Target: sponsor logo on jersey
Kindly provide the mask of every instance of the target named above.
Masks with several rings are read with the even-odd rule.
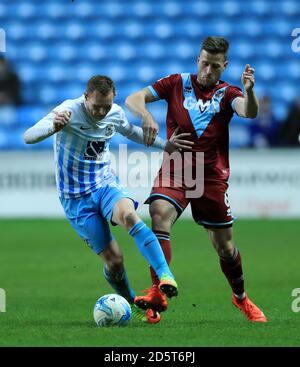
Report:
[[[185,86],[184,88],[184,92],[188,92],[188,93],[192,92],[193,88],[189,86]]]
[[[115,132],[115,128],[113,124],[108,124],[110,125],[107,125],[105,133],[106,136],[110,136]]]
[[[186,97],[183,103],[184,108],[188,110],[198,110],[202,113],[207,110],[212,113],[216,113],[220,112],[220,102],[217,100],[208,100],[204,103],[202,99],[196,100],[192,97]],[[222,92],[219,94],[222,95]]]
[[[105,143],[104,141],[88,141],[86,150],[85,150],[83,158],[86,160],[100,160],[102,156],[102,153],[104,149]]]
[[[203,112],[211,105],[211,101],[209,100],[205,102],[204,103],[202,99],[197,100],[199,101],[196,100],[192,97],[189,97],[185,98],[183,105],[185,109],[190,110],[199,110],[199,108],[201,112]]]

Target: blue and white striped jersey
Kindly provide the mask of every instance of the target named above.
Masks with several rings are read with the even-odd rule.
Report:
[[[54,134],[54,150],[56,173],[56,179],[59,197],[73,198],[85,195],[98,188],[110,184],[115,181],[116,177],[111,168],[109,145],[110,140],[116,132],[120,133],[136,143],[143,144],[143,132],[142,128],[129,123],[123,110],[120,106],[114,103],[111,109],[106,116],[102,120],[96,121],[92,119],[86,110],[84,102],[84,95],[79,98],[65,101],[24,133],[24,141],[28,144],[32,144],[37,143],[45,139]],[[55,112],[71,111],[71,116],[70,121],[63,129],[55,134],[53,123]],[[161,149],[165,149],[166,141],[157,135],[152,146]]]
[[[79,197],[89,193],[99,187],[109,184],[115,180],[115,174],[111,171],[109,145],[110,140],[116,131],[123,133],[123,131],[129,123],[122,108],[118,105],[114,103],[111,109],[104,119],[97,122],[90,117],[87,112],[84,105],[84,96],[73,100],[67,100],[53,110],[59,112],[68,111],[72,112],[70,121],[66,127],[54,135],[54,152],[56,172],[56,179],[59,196],[67,198]],[[38,122],[39,125],[49,126],[53,126],[54,111]]]

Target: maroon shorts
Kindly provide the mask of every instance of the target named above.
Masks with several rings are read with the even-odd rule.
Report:
[[[177,211],[179,217],[188,205],[190,202],[193,218],[196,223],[208,228],[226,228],[231,227],[235,217],[232,216],[227,193],[228,184],[223,181],[204,181],[204,188],[202,196],[195,198],[186,198],[186,188],[182,187],[164,187],[158,184],[158,176],[155,181],[150,195],[145,203],[149,204],[155,200],[159,199],[163,199],[173,204]]]

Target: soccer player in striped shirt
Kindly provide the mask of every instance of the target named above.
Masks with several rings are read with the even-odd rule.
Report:
[[[158,126],[147,109],[145,104],[162,99],[166,100],[168,107],[167,120],[167,135],[171,136],[175,130],[191,133],[189,140],[194,142],[192,153],[193,158],[188,162],[196,171],[197,165],[197,152],[204,152],[204,193],[191,199],[186,195],[188,190],[185,186],[175,187],[172,183],[176,181],[175,172],[171,172],[171,185],[164,185],[164,161],[153,186],[149,199],[153,230],[160,242],[168,262],[171,260],[170,231],[172,226],[187,206],[191,205],[193,219],[207,230],[210,239],[219,257],[221,269],[229,282],[232,292],[232,303],[242,311],[249,321],[260,322],[267,322],[266,318],[262,311],[250,300],[244,289],[244,279],[240,254],[233,241],[232,226],[234,220],[229,204],[227,193],[229,174],[229,123],[235,111],[241,117],[252,118],[256,117],[258,110],[258,102],[254,90],[254,69],[246,65],[242,78],[244,93],[237,87],[233,86],[222,80],[221,76],[228,64],[227,53],[229,46],[228,41],[221,37],[209,37],[203,42],[197,62],[198,74],[185,73],[170,75],[157,81],[152,85],[127,97],[125,103],[131,111],[142,118],[145,144],[151,145],[158,131]],[[159,290],[158,283],[155,273],[151,268],[152,286],[145,296],[136,297],[136,302],[140,307],[155,308],[163,312],[167,307],[167,300]]]
[[[142,129],[129,123],[122,108],[113,102],[115,94],[115,87],[113,81],[105,76],[94,76],[88,81],[86,92],[79,98],[65,101],[24,133],[24,141],[29,144],[36,143],[54,134],[54,152],[56,172],[56,180],[59,197],[67,218],[77,233],[104,261],[104,276],[115,290],[133,304],[135,294],[128,281],[124,267],[122,254],[109,228],[109,222],[123,226],[133,238],[140,252],[146,260],[155,270],[160,280],[160,290],[169,297],[177,295],[177,285],[165,259],[157,238],[136,213],[137,203],[120,183],[118,178],[112,170],[110,163],[109,143],[113,135],[117,132],[138,143],[143,143],[143,133]],[[175,150],[179,147],[184,147],[182,138],[187,134],[174,137],[166,142],[158,136],[154,143],[155,147],[168,150]]]

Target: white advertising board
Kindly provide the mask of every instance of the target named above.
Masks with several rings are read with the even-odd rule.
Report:
[[[300,217],[300,150],[269,150],[264,151],[232,151],[230,155],[231,167],[231,174],[229,196],[231,206],[234,216],[251,218],[272,217],[284,218],[291,217]],[[46,151],[28,151],[23,152],[0,152],[0,217],[62,217],[64,214],[57,195],[55,184],[54,172],[53,153]],[[154,177],[158,164],[152,164],[146,165],[139,164],[140,176],[149,176],[149,185],[143,187],[133,186],[128,188],[140,203],[138,211],[141,216],[148,216],[148,206],[143,204],[151,188],[151,177]],[[189,216],[191,211],[187,210],[184,216]],[[129,160],[132,153],[128,152]],[[128,175],[132,173],[129,168]],[[115,154],[116,160],[119,155]],[[130,167],[135,167],[132,163]]]

